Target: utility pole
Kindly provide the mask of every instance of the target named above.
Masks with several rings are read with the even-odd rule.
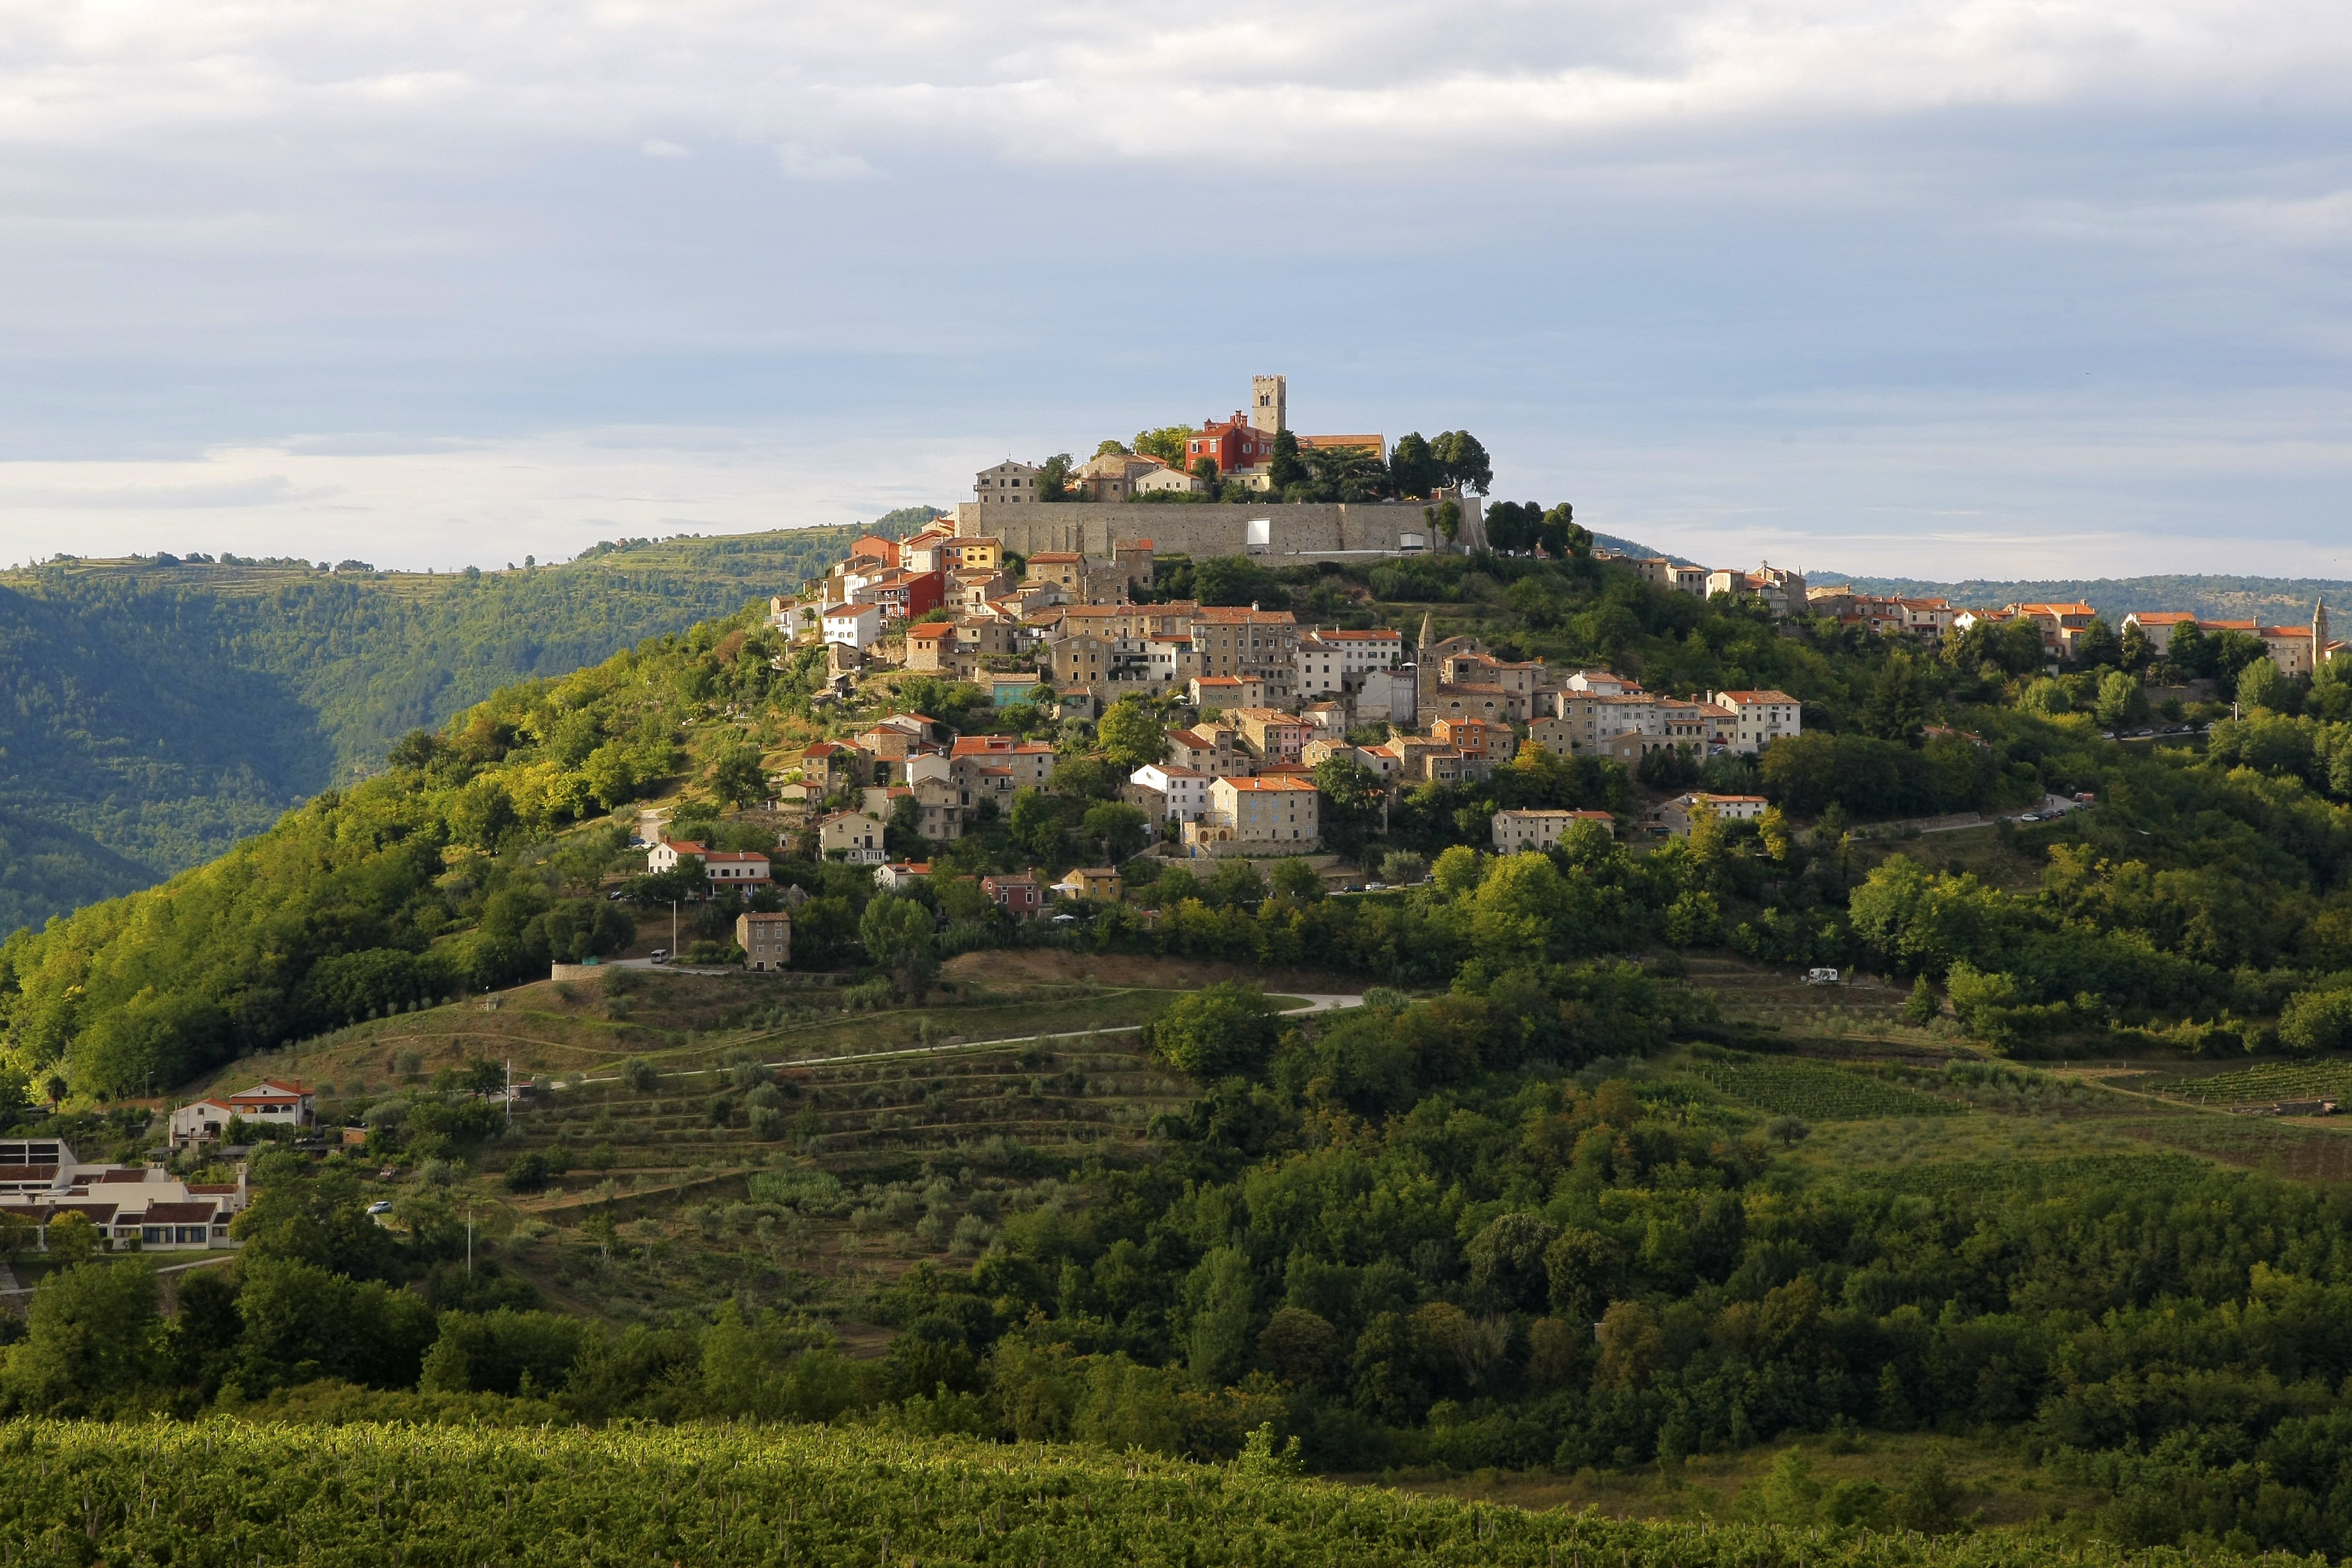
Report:
[[[510,1055],[505,1058],[505,1119],[508,1128],[511,1131],[514,1092]]]
[[[669,956],[673,963],[677,962],[678,955],[678,941],[679,900],[672,899],[673,917],[673,940],[670,945]]]

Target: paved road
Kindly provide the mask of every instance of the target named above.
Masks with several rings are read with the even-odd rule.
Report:
[[[156,1268],[155,1273],[159,1276],[177,1273],[233,1261],[236,1255],[232,1253]],[[36,1288],[20,1286],[12,1267],[0,1262],[0,1295],[16,1295],[32,1294]]]

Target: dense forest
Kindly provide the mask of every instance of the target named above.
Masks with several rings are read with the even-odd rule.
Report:
[[[838,555],[856,527],[599,545],[567,565],[445,574],[377,573],[354,561],[331,573],[299,563],[161,557],[122,563],[60,560],[0,575],[0,931],[112,896],[207,860],[267,826],[294,803],[379,769],[392,742],[518,680],[566,672],[653,635],[738,609],[750,597],[794,589]],[[919,520],[895,513],[875,525],[893,532]]]

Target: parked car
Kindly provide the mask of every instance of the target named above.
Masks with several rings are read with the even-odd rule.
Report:
[[[367,1206],[366,1213],[372,1215],[378,1215],[389,1213],[393,1207],[391,1200],[377,1200]]]
[[[1841,984],[1841,971],[1832,967],[1815,967],[1808,970],[1803,982],[1810,985],[1832,985]]]
[[[656,948],[651,951],[649,957],[651,963],[658,964],[667,963],[671,955],[667,948]]]

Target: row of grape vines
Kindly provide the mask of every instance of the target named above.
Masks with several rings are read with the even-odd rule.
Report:
[[[1908,1089],[1870,1073],[1803,1059],[1734,1058],[1697,1062],[1696,1069],[1721,1092],[1766,1111],[1822,1121],[1952,1114],[1966,1110],[1956,1102]]]
[[[2352,1100],[2352,1062],[2330,1061],[2323,1062],[2273,1062],[2209,1076],[2175,1078],[2147,1085],[2153,1092],[2213,1104],[2256,1104],[2285,1100],[2325,1099]]]
[[[480,1568],[486,1564],[782,1565],[985,1564],[1006,1568],[1085,1563],[1294,1565],[1468,1564],[1563,1568],[2056,1568],[2189,1564],[2198,1559],[2171,1550],[2136,1555],[1994,1533],[1937,1539],[1860,1533],[1835,1538],[1747,1526],[1650,1525],[1346,1487],[1238,1467],[1208,1467],[1072,1447],[1008,1447],[819,1428],[572,1431],[244,1424],[226,1419],[197,1425],[16,1422],[0,1426],[0,1568],[152,1563],[189,1568],[318,1564],[346,1568]]]

